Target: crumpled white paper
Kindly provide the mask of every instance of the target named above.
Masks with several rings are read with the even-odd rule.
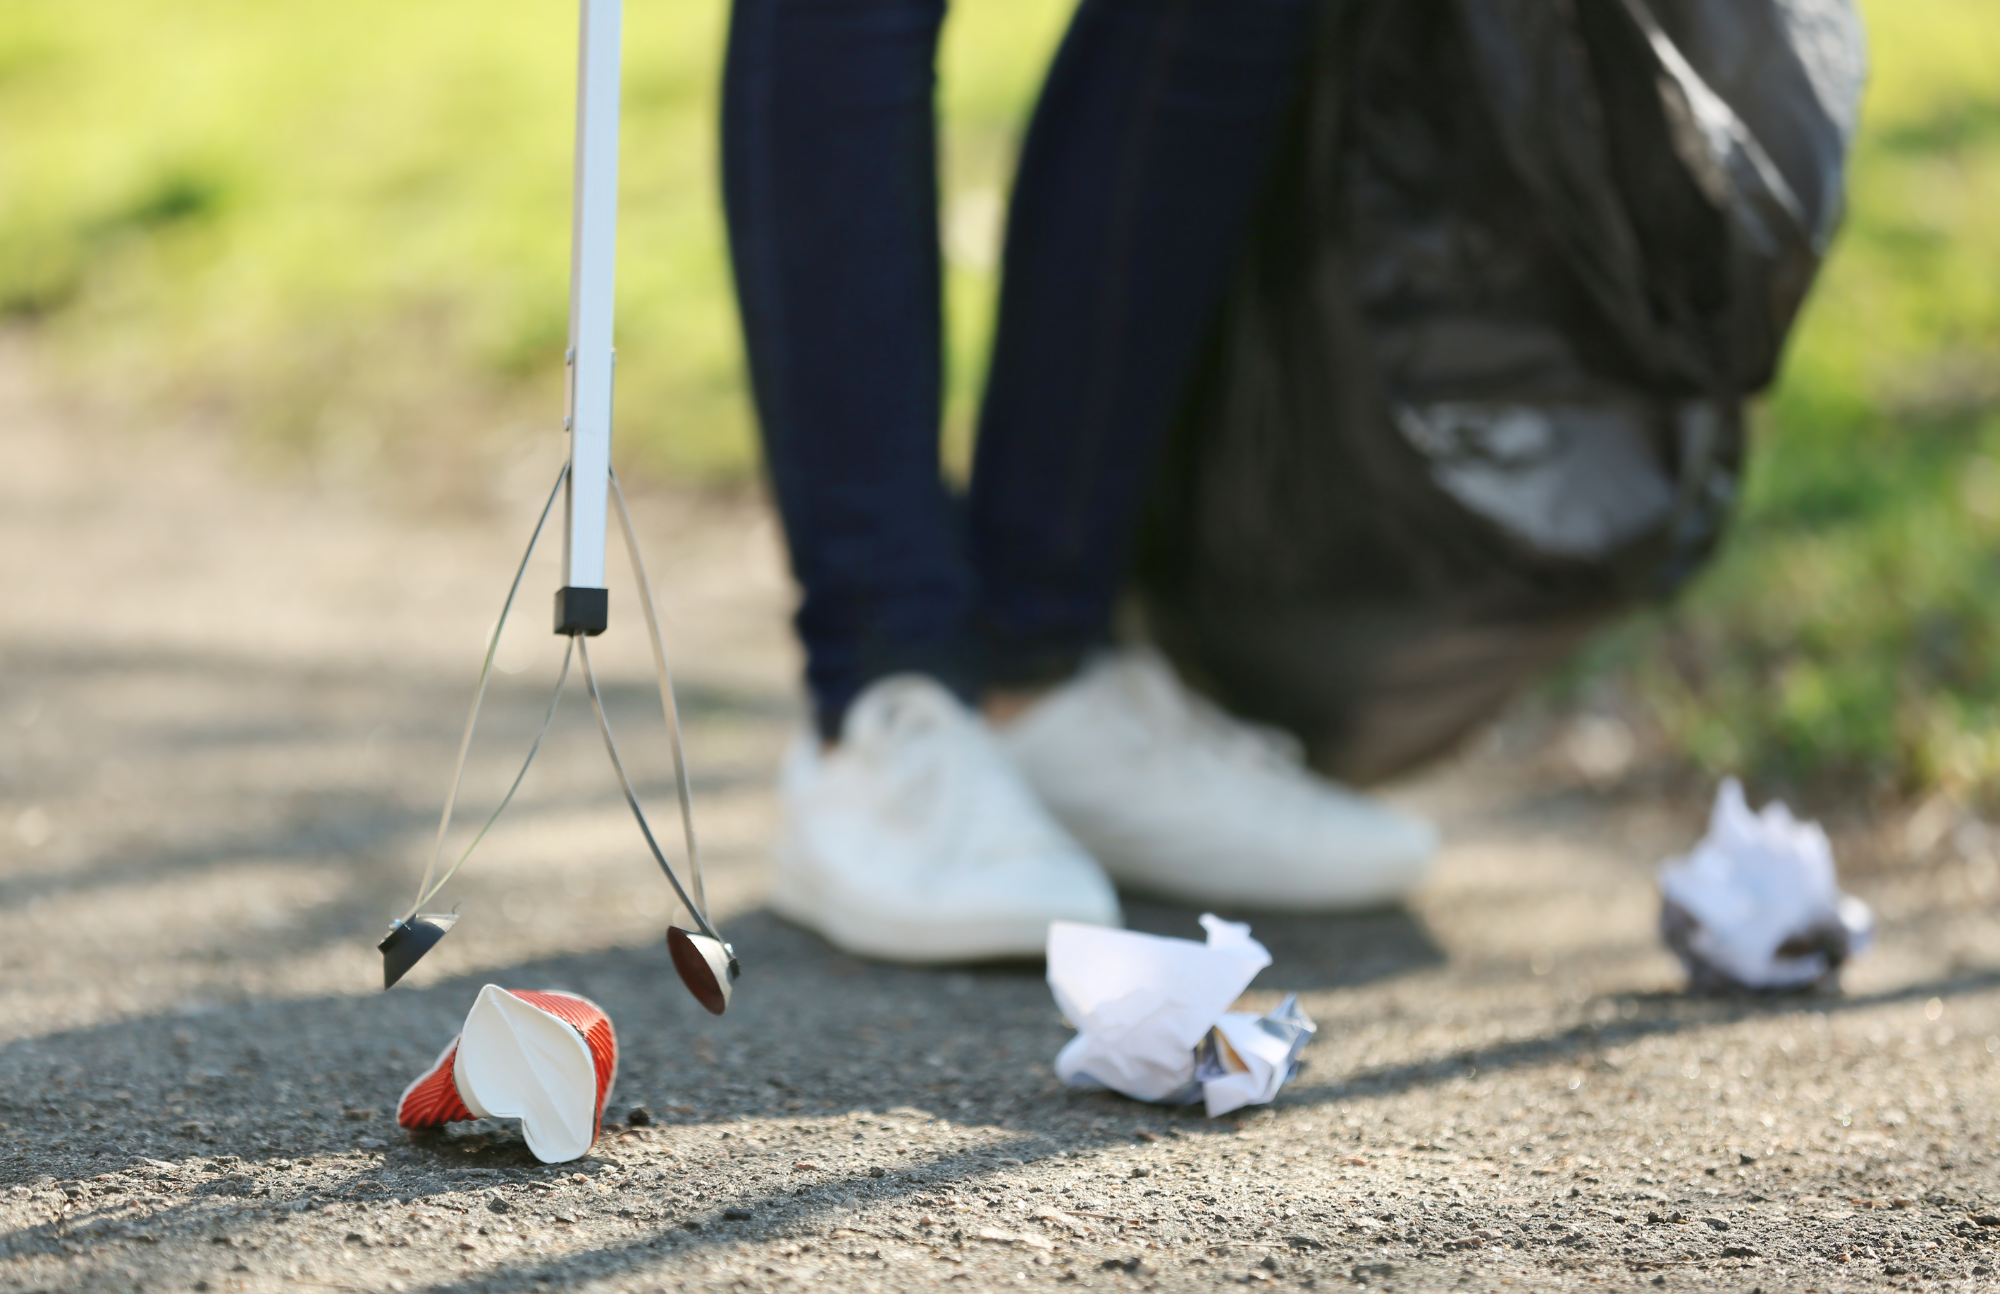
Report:
[[[1141,1100],[1179,1105],[1206,1098],[1211,1117],[1253,1103],[1268,1102],[1296,1070],[1296,1056],[1315,1027],[1290,997],[1266,1018],[1225,1010],[1272,959],[1244,925],[1203,914],[1207,943],[1066,922],[1051,923],[1047,951],[1048,980],[1060,1009],[1079,1032],[1055,1058],[1057,1076],[1071,1086],[1108,1088]]]
[[[1269,1103],[1297,1071],[1297,1058],[1317,1027],[1297,1004],[1297,994],[1289,994],[1274,1011],[1262,1018],[1239,1012],[1224,1012],[1205,1039],[1198,1053],[1196,1072],[1208,1116],[1216,1117],[1246,1105]]]
[[[1685,964],[1694,989],[1784,990],[1806,988],[1832,975],[1873,941],[1875,917],[1865,902],[1839,891],[1829,839],[1817,823],[1799,821],[1778,801],[1753,814],[1736,779],[1730,777],[1720,787],[1707,834],[1689,855],[1666,862],[1658,876],[1663,898],[1662,936]]]

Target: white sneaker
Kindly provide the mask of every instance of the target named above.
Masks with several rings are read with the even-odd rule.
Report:
[[[1404,897],[1420,881],[1439,842],[1431,825],[1353,793],[1308,771],[1290,736],[1242,722],[1185,688],[1168,664],[1152,650],[1128,649],[1103,655],[996,736],[1052,813],[1119,883],[1192,904],[1319,911],[1384,905]]]
[[[1115,926],[1123,923],[1114,889],[1097,866],[1050,817],[996,745],[986,724],[931,678],[907,674],[874,683],[849,709],[839,746],[825,752],[814,734],[796,739],[784,762],[779,785],[784,823],[777,844],[771,906],[782,917],[818,932],[839,947],[858,956],[902,962],[950,962],[1043,955],[1051,920]]]

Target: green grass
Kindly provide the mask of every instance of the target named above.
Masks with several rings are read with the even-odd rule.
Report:
[[[255,447],[369,463],[514,427],[556,427],[565,318],[574,8],[570,1],[7,0],[0,21],[0,309],[71,391],[153,419],[214,421]],[[1701,768],[1976,797],[2000,793],[2000,232],[2000,8],[1990,0],[1867,0],[1877,68],[1853,176],[1852,217],[1757,429],[1745,513],[1722,560],[1678,606],[1621,628],[1590,652],[1580,675],[1619,683],[1678,750]],[[716,84],[726,0],[632,0],[629,12],[620,313],[622,454],[661,474],[740,479],[755,462],[714,179]],[[989,330],[992,221],[1035,86],[1070,0],[956,0],[944,57],[950,346],[947,442],[962,461]]]
[[[1705,769],[1909,794],[1935,788],[1972,799],[2000,792],[2000,236],[1991,213],[2000,208],[2000,9],[1986,0],[1877,0],[1867,5],[1875,68],[1853,171],[1850,219],[1795,340],[1781,383],[1758,417],[1744,513],[1721,560],[1681,605],[1623,629],[1595,651],[1584,672],[1619,677],[1676,748]]]
[[[164,415],[216,412],[257,443],[368,459],[385,446],[507,423],[553,426],[559,419],[566,300],[575,13],[573,0],[344,0],[340,5],[232,0],[8,0],[0,19],[0,319],[36,323],[50,359],[78,390],[114,396]],[[750,425],[716,189],[716,99],[726,0],[637,0],[628,6],[619,318],[621,442],[629,455],[674,472],[741,476],[752,461]],[[1068,11],[1062,0],[959,0],[943,54],[950,198],[975,218],[1005,184],[1023,112]],[[951,424],[962,445],[980,372],[994,275],[976,246],[980,220],[962,217],[951,281]]]

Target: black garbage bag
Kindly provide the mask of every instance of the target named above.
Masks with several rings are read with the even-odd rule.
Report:
[[[1731,512],[1744,451],[1743,400],[1772,381],[1788,333],[1842,215],[1845,163],[1866,68],[1862,28],[1849,0],[1328,0],[1325,36],[1248,249],[1158,476],[1139,544],[1133,588],[1146,630],[1189,676],[1239,713],[1295,731],[1323,770],[1360,783],[1399,772],[1446,750],[1613,615],[1674,593],[1712,554]]]

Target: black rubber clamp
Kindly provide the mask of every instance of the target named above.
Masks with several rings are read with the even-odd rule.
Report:
[[[608,590],[601,588],[566,587],[556,590],[554,605],[554,632],[560,635],[575,636],[595,636],[603,633],[608,626]]]

